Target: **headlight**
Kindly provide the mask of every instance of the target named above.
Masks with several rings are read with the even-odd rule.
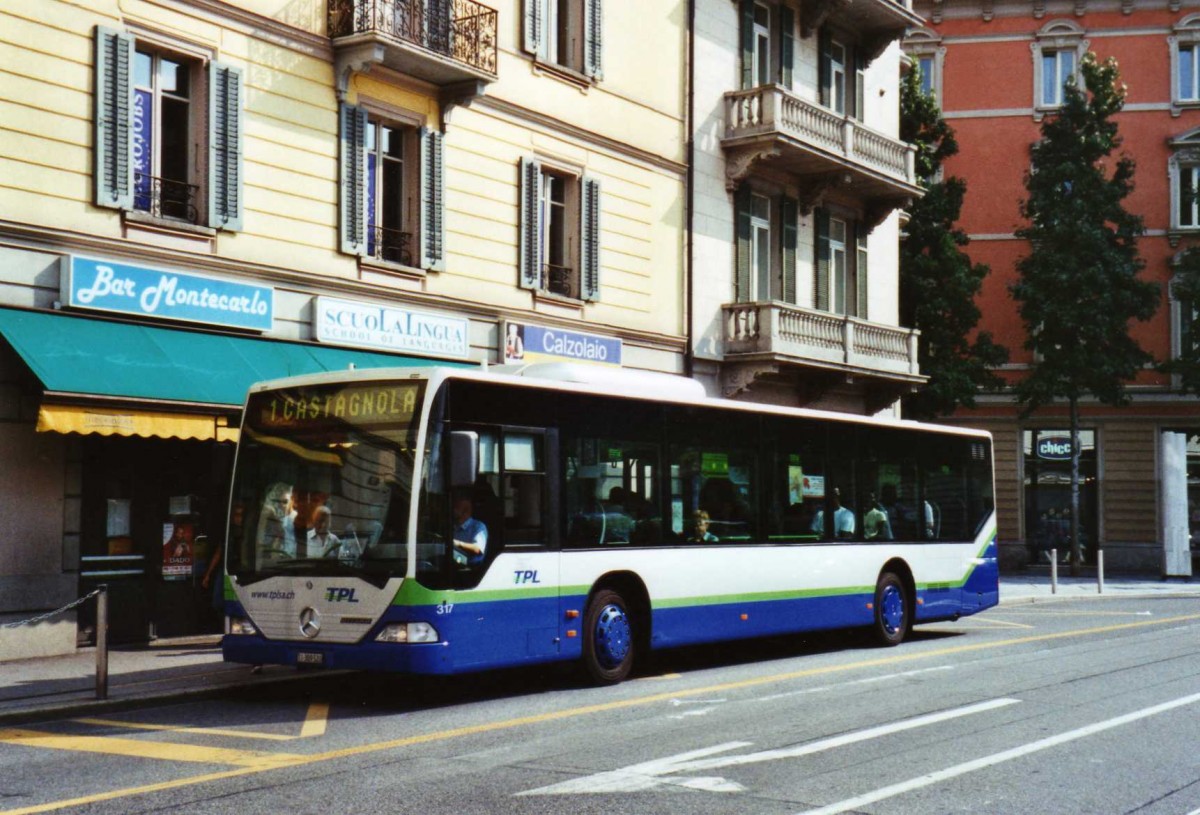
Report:
[[[378,642],[403,643],[435,643],[439,641],[439,636],[435,628],[426,622],[414,622],[412,623],[399,623],[387,625],[376,638]]]
[[[237,617],[231,617],[229,620],[229,633],[232,635],[255,635],[258,633],[256,627],[249,619]]]

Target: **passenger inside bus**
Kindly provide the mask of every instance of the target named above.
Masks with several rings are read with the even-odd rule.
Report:
[[[268,489],[260,516],[256,538],[259,549],[267,558],[292,557],[296,556],[295,518],[297,514],[293,504],[293,489],[290,484],[283,482],[274,482]]]
[[[341,549],[341,542],[337,535],[330,530],[331,518],[331,511],[327,505],[322,504],[317,506],[313,511],[306,537],[306,557],[338,557]]]
[[[473,503],[469,495],[465,494],[456,495],[453,505],[454,522],[453,539],[453,557],[459,565],[475,566],[482,563],[486,555],[488,536],[488,530],[485,524],[473,517]]]
[[[844,540],[854,538],[856,527],[854,511],[842,505],[840,488],[834,487],[830,496],[832,508],[833,525],[832,530],[834,538]],[[824,523],[825,515],[825,509],[818,511],[812,525],[812,531],[819,535],[824,535],[825,531]]]
[[[715,542],[720,539],[709,531],[710,519],[708,513],[701,509],[697,509],[692,513],[691,528],[691,533],[687,539],[691,542]]]

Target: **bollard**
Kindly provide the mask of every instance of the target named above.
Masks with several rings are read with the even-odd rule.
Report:
[[[1057,554],[1057,549],[1050,549],[1051,563],[1051,594],[1057,594],[1057,567],[1058,563]]]
[[[1098,594],[1103,594],[1104,572],[1104,566],[1103,551],[1098,549],[1097,554],[1097,584]]]
[[[107,586],[103,584],[98,586],[96,624],[96,699],[101,700],[107,699],[108,685],[108,654],[107,643],[108,611]]]

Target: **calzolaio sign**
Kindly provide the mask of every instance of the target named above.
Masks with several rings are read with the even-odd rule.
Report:
[[[316,298],[314,310],[314,337],[324,343],[427,356],[465,358],[469,356],[469,321],[462,317],[320,296]]]
[[[62,281],[62,299],[67,306],[131,315],[269,332],[273,326],[274,289],[269,287],[202,275],[151,268],[79,256],[70,256]]]
[[[558,362],[569,361],[621,366],[622,342],[619,338],[606,337],[561,329],[510,322],[506,322],[503,340],[503,357],[506,363]]]

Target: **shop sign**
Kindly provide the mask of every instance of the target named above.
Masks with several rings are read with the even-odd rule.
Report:
[[[615,338],[605,337],[560,329],[510,322],[505,323],[503,356],[506,363],[525,362],[567,361],[620,366],[622,355],[622,340]]]
[[[272,287],[244,283],[202,275],[150,268],[72,255],[63,278],[62,299],[68,306],[131,315],[269,332],[273,326],[274,291]]]
[[[392,352],[441,357],[467,358],[469,351],[469,320],[460,317],[318,296],[314,310],[314,335],[321,342],[338,345],[371,348]]]
[[[1036,450],[1037,458],[1058,461],[1070,460],[1072,451],[1071,439],[1066,436],[1049,436],[1038,439]]]

